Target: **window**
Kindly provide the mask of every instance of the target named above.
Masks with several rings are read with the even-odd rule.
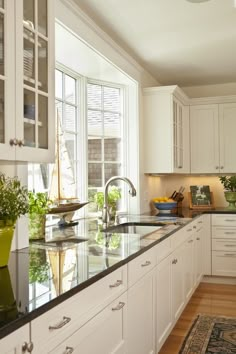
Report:
[[[123,134],[122,91],[121,87],[117,87],[98,83],[88,82],[87,87],[87,115],[88,137],[88,191],[89,201],[93,200],[93,195],[98,191],[103,190],[105,184],[110,177],[117,175],[121,175],[123,172]],[[89,207],[91,211],[96,207],[90,203]]]
[[[106,182],[111,176],[124,174],[124,153],[123,122],[123,87],[101,82],[86,81],[86,79],[61,68],[56,70],[56,85],[55,89],[56,103],[56,109],[63,135],[65,145],[76,183],[75,196],[82,200],[81,195],[87,195],[86,200],[93,201],[94,193],[103,189]],[[29,189],[37,191],[46,191],[50,194],[54,164],[29,164],[29,179],[28,183]],[[88,212],[96,212],[97,210],[94,203],[90,203],[88,206]],[[83,179],[82,175],[82,171],[87,171],[88,178],[87,183],[80,183]],[[82,109],[80,102],[84,103],[85,109]],[[82,155],[81,151],[88,151]]]

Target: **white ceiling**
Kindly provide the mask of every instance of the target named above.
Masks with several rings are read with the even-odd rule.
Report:
[[[234,0],[212,0],[198,4],[189,2],[185,0],[74,0],[95,22],[142,65],[163,85],[176,84],[180,86],[190,86],[236,82],[236,7],[234,7]]]

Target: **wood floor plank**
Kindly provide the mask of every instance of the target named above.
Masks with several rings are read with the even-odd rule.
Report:
[[[232,317],[236,317],[236,285],[215,284],[207,283],[200,283],[185,309],[177,322],[171,333],[162,347],[159,354],[178,354],[182,344],[194,320],[198,314],[207,314],[212,315]]]

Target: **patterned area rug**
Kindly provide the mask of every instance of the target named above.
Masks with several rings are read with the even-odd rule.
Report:
[[[199,315],[194,322],[183,344],[179,354],[236,354],[236,318],[220,317],[211,316],[205,315]]]

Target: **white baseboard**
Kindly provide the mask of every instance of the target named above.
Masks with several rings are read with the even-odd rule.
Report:
[[[236,283],[236,279],[235,277],[231,277],[215,276],[204,276],[201,281],[201,282],[205,283],[209,283],[224,284],[235,285]]]

